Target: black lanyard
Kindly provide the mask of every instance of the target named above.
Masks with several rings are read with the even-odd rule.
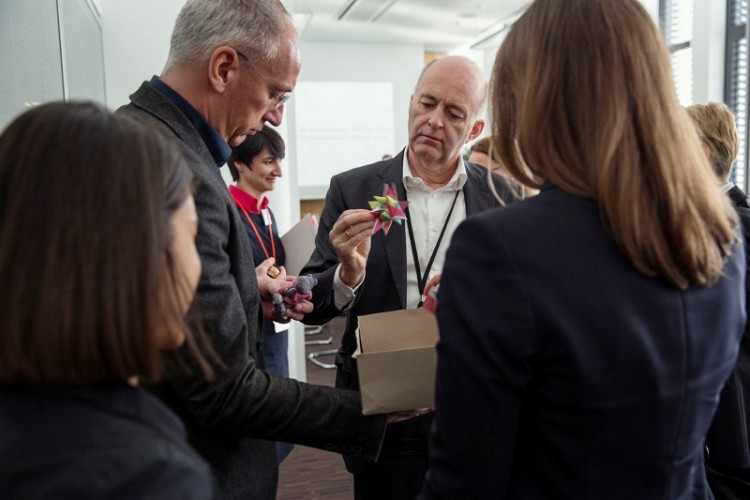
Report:
[[[420,268],[419,260],[417,252],[413,230],[411,224],[411,218],[409,212],[408,205],[405,209],[405,213],[407,217],[407,224],[410,240],[412,253],[417,279],[418,289],[420,299],[417,308],[422,307],[423,303],[422,298],[425,286],[429,277],[430,271],[441,243],[443,237],[453,212],[456,202],[461,190],[457,191],[445,221],[441,232],[434,248],[432,254],[426,267],[424,275],[422,275]]]

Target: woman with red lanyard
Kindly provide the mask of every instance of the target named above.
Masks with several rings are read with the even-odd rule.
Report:
[[[259,263],[271,257],[275,257],[275,265],[279,267],[283,265],[285,260],[285,252],[278,234],[275,218],[268,205],[269,199],[264,195],[274,189],[276,179],[281,176],[281,161],[285,156],[285,144],[280,135],[267,126],[254,135],[248,135],[245,141],[234,148],[228,163],[229,169],[235,184],[228,188],[241,214],[252,243],[255,263]],[[265,371],[273,375],[288,377],[288,332],[286,325],[280,325],[266,319],[263,330]],[[277,442],[277,456],[279,463],[291,452],[292,444]],[[283,330],[276,331],[276,326],[283,326]]]

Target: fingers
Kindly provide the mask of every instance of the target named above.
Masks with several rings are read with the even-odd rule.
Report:
[[[369,211],[361,209],[344,211],[329,233],[329,237],[334,246],[343,246],[349,244],[355,246],[362,241],[370,236],[373,227],[375,222],[373,216]]]
[[[274,313],[273,318],[274,321],[280,323],[287,323],[291,320],[301,321],[304,317],[304,316],[312,311],[314,307],[312,303],[306,300],[292,306],[287,306],[283,314]]]
[[[266,275],[271,267],[274,266],[275,260],[273,257],[271,257],[263,261],[256,266],[256,272],[260,274]]]
[[[284,314],[280,314],[278,311],[274,311],[272,316],[272,320],[275,322],[279,323],[286,324],[290,322],[292,318],[285,312]]]
[[[424,294],[426,297],[431,289],[439,284],[441,279],[441,274],[436,274],[431,277],[425,285]]]

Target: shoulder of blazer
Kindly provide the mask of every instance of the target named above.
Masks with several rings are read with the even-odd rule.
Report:
[[[464,162],[467,175],[467,184],[481,196],[488,198],[490,206],[502,206],[495,197],[488,183],[487,169],[483,166],[466,161]],[[505,204],[510,204],[517,200],[507,180],[502,176],[492,171],[491,177],[495,190]]]
[[[133,112],[137,110],[150,116],[172,132],[176,137],[186,145],[189,150],[199,156],[202,164],[214,165],[213,159],[205,144],[194,126],[172,101],[162,94],[146,80],[137,91],[130,96],[131,104],[122,107],[121,110],[128,112]]]
[[[750,208],[750,200],[744,192],[738,186],[733,186],[727,193],[735,207]]]

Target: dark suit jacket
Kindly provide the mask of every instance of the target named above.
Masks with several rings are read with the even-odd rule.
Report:
[[[713,466],[750,469],[750,328],[746,325],[740,348],[737,363],[722,393],[714,421],[709,431],[706,442],[709,454],[708,459],[709,468]],[[744,232],[746,256],[750,257],[747,251],[750,240],[750,205],[747,197],[741,189],[735,186],[727,193],[737,212]],[[750,294],[747,294],[750,281],[746,279],[746,298],[750,298]]]
[[[590,499],[708,499],[703,468],[703,442],[718,402],[718,395],[736,360],[739,340],[745,323],[744,296],[745,255],[741,245],[735,245],[725,264],[723,277],[712,287],[674,288],[663,280],[642,276],[622,253],[603,224],[596,203],[547,185],[537,197],[465,221],[454,235],[440,287],[437,311],[440,333],[436,393],[436,416],[430,442],[430,467],[421,498]]]
[[[168,383],[159,387],[157,392],[185,421],[191,443],[211,464],[217,476],[222,495],[226,498],[274,498],[277,484],[277,465],[274,445],[269,440],[292,442],[333,451],[359,454],[374,460],[384,438],[385,416],[362,417],[358,393],[304,384],[291,379],[271,376],[256,367],[262,343],[260,331],[261,317],[251,244],[241,217],[207,148],[192,125],[173,103],[146,82],[131,98],[131,103],[120,111],[145,117],[179,140],[187,159],[199,182],[194,196],[199,217],[199,225],[196,243],[202,261],[202,273],[197,293],[207,331],[215,348],[227,366],[213,381],[207,382],[197,375],[192,376],[170,373]]]
[[[348,209],[369,209],[368,201],[376,194],[381,194],[384,184],[395,184],[399,200],[406,199],[402,176],[404,150],[392,159],[379,162],[342,173],[333,177],[327,194],[316,240],[316,248],[307,264],[301,273],[317,273],[320,280],[314,291],[313,301],[315,305],[315,311],[304,319],[306,323],[321,324],[342,313],[335,306],[333,298],[333,282],[334,272],[339,262],[328,236],[332,227],[342,212]],[[381,231],[373,236],[367,263],[365,281],[358,291],[355,305],[348,311],[346,325],[336,362],[337,366],[337,387],[358,390],[359,386],[355,360],[350,357],[356,348],[355,332],[359,315],[403,309],[406,307],[406,226],[393,224],[387,236]],[[487,170],[480,166],[466,162],[467,180],[463,188],[467,217],[500,205],[491,192],[486,180]],[[429,415],[388,427],[388,436],[405,435],[426,439],[431,417]],[[494,173],[495,187],[506,203],[513,200],[505,181]],[[348,465],[353,469],[353,461],[348,461]]]
[[[187,443],[184,427],[173,413],[145,390],[122,383],[111,383],[94,387],[76,386],[1,386],[0,393],[0,496],[6,500],[61,499],[128,499],[209,500],[215,498],[213,480],[209,467]]]

